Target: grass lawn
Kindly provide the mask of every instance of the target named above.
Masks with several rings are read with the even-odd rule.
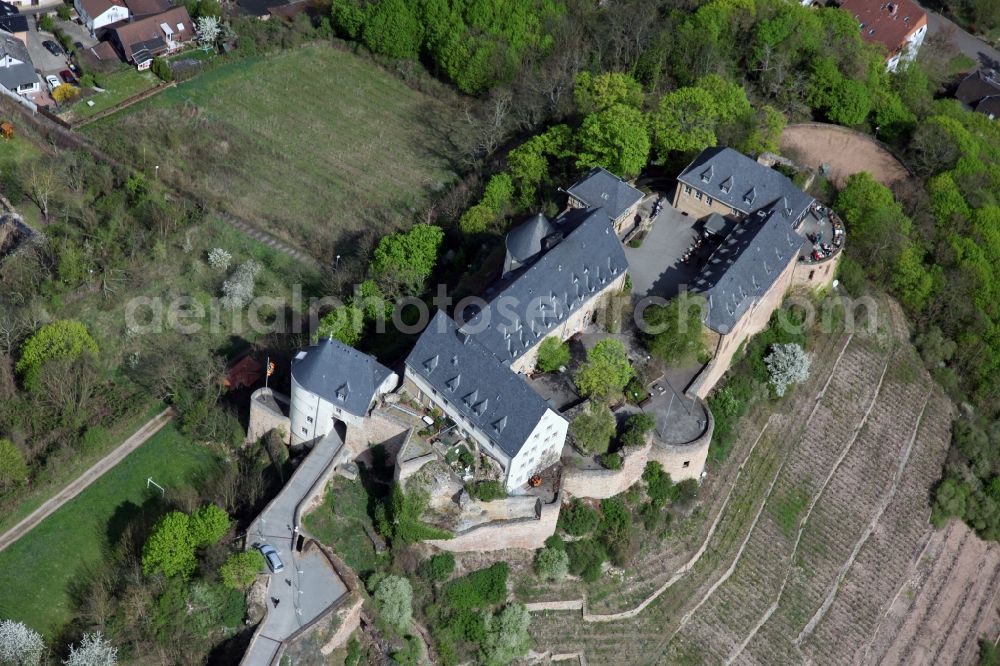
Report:
[[[963,54],[959,54],[950,60],[948,64],[948,71],[949,75],[954,76],[960,73],[968,72],[976,68],[976,63],[973,59]]]
[[[160,177],[321,256],[351,253],[361,237],[389,232],[412,219],[431,193],[442,189],[456,177],[451,162],[456,151],[453,144],[466,122],[445,88],[433,96],[412,89],[370,61],[319,43],[266,56],[240,59],[219,66],[154,97],[86,127],[85,131],[114,153],[151,173],[158,164]]]
[[[331,482],[323,505],[307,515],[304,520],[305,528],[318,540],[331,548],[356,572],[362,575],[375,569],[378,563],[378,557],[371,541],[364,530],[364,525],[372,530],[372,523],[367,513],[368,496],[360,481],[352,482],[336,475]]]
[[[81,580],[91,568],[100,562],[107,546],[121,525],[144,512],[151,518],[164,509],[159,491],[146,489],[146,478],[151,477],[171,492],[195,485],[218,464],[211,450],[188,441],[171,425],[169,425],[20,540],[0,553],[0,617],[20,620],[51,637],[73,617],[71,586]]]
[[[71,120],[86,119],[158,84],[159,79],[148,70],[140,72],[133,67],[125,67],[110,74],[100,76],[100,83],[105,92],[99,92],[91,96],[83,98],[72,106],[68,113]],[[95,102],[92,107],[87,104],[87,100]]]

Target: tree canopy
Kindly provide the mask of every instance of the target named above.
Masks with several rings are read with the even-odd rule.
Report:
[[[683,292],[664,305],[654,305],[647,308],[644,313],[645,331],[642,337],[643,342],[650,353],[669,365],[680,365],[694,361],[707,352],[704,340],[705,331],[703,323],[707,310],[707,302],[703,296],[689,292]]]
[[[57,320],[43,326],[28,338],[22,347],[20,358],[15,367],[22,375],[25,386],[30,389],[36,385],[39,372],[45,364],[58,359],[74,360],[84,354],[98,354],[98,347],[83,323],[75,320]]]
[[[577,157],[578,166],[584,168],[602,166],[612,172],[624,177],[632,177],[638,174],[647,163],[650,149],[650,141],[644,114],[637,109],[621,104],[617,104],[604,110],[593,113],[585,117],[578,134],[579,150]]]
[[[614,338],[607,338],[600,341],[588,351],[586,362],[582,365],[575,378],[576,385],[582,395],[598,400],[609,400],[619,397],[634,373],[622,343]]]
[[[444,236],[443,228],[426,224],[417,224],[408,231],[389,235],[382,238],[376,248],[369,269],[375,280],[384,280],[400,286],[410,293],[418,293],[433,271],[437,261],[438,251]]]

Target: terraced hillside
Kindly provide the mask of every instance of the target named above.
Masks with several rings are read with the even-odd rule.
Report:
[[[954,534],[960,525],[935,533],[928,524],[928,491],[936,479],[948,447],[952,406],[923,369],[908,340],[906,325],[894,303],[882,302],[877,333],[839,333],[821,337],[814,343],[814,374],[776,413],[755,413],[742,423],[742,434],[725,467],[715,473],[702,495],[710,505],[689,521],[682,536],[647,548],[634,569],[611,573],[603,583],[584,591],[583,611],[547,610],[582,594],[573,584],[532,591],[536,650],[555,656],[579,653],[589,664],[964,663],[975,658],[975,639],[996,631],[995,597],[1000,580],[1000,550]],[[984,572],[968,566],[968,561],[980,562]]]

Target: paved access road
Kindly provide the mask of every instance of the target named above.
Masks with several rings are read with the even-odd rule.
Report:
[[[284,571],[270,575],[267,596],[268,600],[267,613],[241,662],[241,666],[268,666],[276,656],[283,642],[317,617],[347,591],[346,586],[323,555],[314,548],[302,553],[294,552],[294,542],[298,534],[299,507],[323,482],[343,447],[343,440],[335,430],[315,444],[279,493],[251,525],[247,533],[247,541],[251,544],[267,543],[275,548],[285,566]]]
[[[172,409],[168,408],[150,420],[118,447],[91,467],[57,494],[45,502],[13,527],[0,536],[0,551],[11,545],[70,500],[72,499],[144,443],[167,424],[173,417]]]
[[[1000,50],[996,49],[977,37],[969,33],[944,16],[924,7],[928,15],[928,35],[934,35],[951,30],[950,41],[961,53],[973,59],[976,63],[977,67],[992,68],[1000,70]]]

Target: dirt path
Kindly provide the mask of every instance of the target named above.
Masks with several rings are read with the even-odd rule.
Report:
[[[6,532],[0,535],[0,551],[14,543],[66,503],[75,497],[105,473],[111,469],[130,453],[134,451],[167,424],[173,417],[172,409],[168,408],[147,422],[125,441],[110,453],[96,463],[73,481]]]
[[[893,154],[869,136],[839,126],[817,123],[804,123],[786,127],[781,137],[780,148],[783,155],[812,168],[817,169],[824,164],[829,166],[828,178],[838,187],[842,187],[850,175],[862,171],[868,171],[878,181],[888,186],[909,177],[909,171]]]

